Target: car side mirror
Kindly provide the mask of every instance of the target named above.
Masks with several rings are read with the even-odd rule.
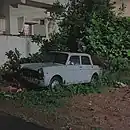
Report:
[[[67,65],[74,65],[74,63],[70,61],[68,61]]]

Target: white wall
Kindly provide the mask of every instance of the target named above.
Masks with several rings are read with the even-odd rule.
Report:
[[[36,35],[41,35],[42,33],[42,36],[46,36],[45,29],[45,27],[46,26],[37,24],[33,26],[33,31],[35,32],[32,32]]]
[[[7,56],[6,58],[5,53],[9,51],[10,50],[14,50],[16,47],[22,55],[22,57],[27,57],[29,52],[30,53],[32,53],[30,54],[37,52],[39,48],[35,43],[32,43],[30,38],[27,38],[27,39],[23,37],[11,36],[5,36],[1,35],[0,38],[0,65],[1,65],[7,60]],[[29,45],[29,49],[28,47]]]
[[[31,21],[35,21],[35,19],[44,19],[46,15],[45,12],[46,10],[44,9],[32,7],[23,5],[19,5],[18,8],[14,8],[10,6],[10,34],[18,34],[18,19],[19,17],[23,17],[24,15],[25,19],[26,22]],[[44,30],[43,31],[44,33]]]

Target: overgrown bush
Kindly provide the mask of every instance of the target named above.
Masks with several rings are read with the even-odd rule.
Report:
[[[123,17],[120,15],[123,11],[124,7],[122,3],[121,13],[120,11],[118,14],[114,11],[115,7],[114,6],[115,2],[110,4],[110,0],[106,0],[104,1],[100,0],[94,1],[96,0],[81,0],[77,1],[73,0],[69,0],[68,4],[61,7],[65,9],[63,10],[65,11],[59,13],[57,12],[53,14],[58,20],[61,19],[59,23],[59,32],[51,36],[50,41],[44,41],[40,38],[35,36],[35,42],[37,42],[42,46],[41,50],[50,50],[50,49],[67,51],[76,52],[79,50],[79,45],[81,42],[85,44],[84,45],[86,49],[81,51],[88,53],[92,55],[96,55],[100,57],[105,58],[106,64],[108,64],[108,67],[109,71],[116,71],[120,69],[124,69],[127,65],[128,61],[126,57],[127,53],[126,51],[130,46],[130,23],[127,18]],[[59,3],[57,6],[60,7]]]
[[[20,93],[13,94],[9,93],[0,93],[0,100],[10,100],[15,101],[16,104],[17,102],[21,104],[21,106],[32,107],[39,107],[43,110],[48,110],[46,111],[52,110],[50,111],[55,110],[55,108],[63,106],[69,98],[75,95],[79,94],[83,94],[85,95],[89,93],[95,93],[100,92],[100,88],[91,87],[86,85],[78,85],[74,86],[70,86],[66,88],[60,90],[56,92],[53,92],[49,90],[35,91],[27,91]]]
[[[33,54],[29,54],[29,57],[25,58],[26,57],[21,57],[21,56],[20,52],[16,49],[14,50],[15,51],[11,50],[5,54],[7,57],[7,61],[2,65],[0,70],[2,74],[3,73],[11,73],[18,72],[20,70],[21,66],[21,64],[28,63],[30,63],[43,62],[44,58],[43,59],[43,54],[42,54],[38,52]]]
[[[108,69],[114,71],[115,71],[126,68],[128,63],[127,54],[127,47],[129,47],[130,45],[130,33],[126,28],[127,25],[128,27],[128,24],[125,18],[119,18],[115,16],[115,18],[113,15],[112,19],[109,15],[110,19],[105,22],[104,20],[106,20],[102,18],[103,16],[98,15],[95,13],[94,12],[92,19],[91,27],[87,27],[86,29],[86,33],[85,42],[88,49],[91,50],[91,54],[95,53],[96,54],[100,56],[105,57],[109,64]],[[86,51],[88,51],[87,49]]]
[[[1,71],[2,73],[11,72],[15,72],[19,70],[20,68],[20,55],[21,55],[17,49],[16,50],[16,47],[14,51],[10,50],[9,52],[6,52],[5,56],[6,54],[7,58],[6,64],[5,62],[1,67]]]
[[[15,51],[11,50],[5,54],[7,56],[7,60],[0,68],[0,74],[1,78],[0,76],[1,79],[0,79],[2,83],[2,81],[13,82],[13,78],[17,79],[18,81],[20,78],[19,71],[21,68],[21,64],[28,63],[44,62],[43,61],[43,54],[42,54],[38,52],[34,54],[30,54],[29,57],[26,58],[22,57],[21,56],[21,55],[17,49],[13,50]]]

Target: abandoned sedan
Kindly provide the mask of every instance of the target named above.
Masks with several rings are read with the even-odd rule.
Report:
[[[39,86],[50,86],[51,88],[55,88],[56,86],[63,85],[75,84],[84,83],[88,83],[98,78],[101,69],[98,65],[94,65],[90,55],[82,53],[78,53],[60,52],[50,52],[46,55],[48,56],[45,56],[44,63],[36,63],[22,64],[22,68],[20,74],[22,77],[23,78],[29,82],[35,84]]]

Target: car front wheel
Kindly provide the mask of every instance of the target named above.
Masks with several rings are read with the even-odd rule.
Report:
[[[50,87],[51,91],[55,92],[56,91],[60,90],[60,89],[62,85],[62,79],[58,77],[55,77],[51,79],[50,83]]]

